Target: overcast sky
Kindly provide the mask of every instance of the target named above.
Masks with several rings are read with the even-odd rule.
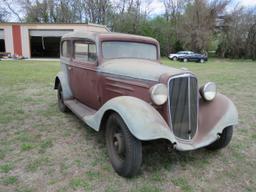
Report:
[[[149,8],[151,13],[151,14],[155,15],[160,14],[164,12],[164,7],[162,3],[161,4],[161,0],[152,0],[152,2]],[[251,7],[256,6],[256,0],[234,0],[234,3],[233,1],[232,6],[234,6],[238,4],[246,7]]]

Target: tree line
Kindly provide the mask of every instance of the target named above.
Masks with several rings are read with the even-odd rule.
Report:
[[[152,15],[149,7],[153,1],[151,0],[49,0],[16,0],[19,8],[15,8],[11,5],[15,0],[2,0],[5,2],[0,6],[0,21],[8,21],[11,15],[21,22],[40,23],[93,23],[107,25],[112,31],[149,36],[157,39],[161,45],[161,53],[165,56],[172,52],[176,52],[182,50],[191,50],[197,52],[206,53],[210,51],[216,51],[216,55],[220,57],[237,58],[245,58],[256,59],[256,7],[246,8],[239,6],[230,6],[233,0],[158,0],[164,7],[164,13]]]

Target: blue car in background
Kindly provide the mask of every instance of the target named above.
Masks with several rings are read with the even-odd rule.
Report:
[[[189,53],[187,54],[183,54],[177,57],[179,58],[177,60],[185,62],[191,61],[195,61],[198,62],[203,63],[208,60],[208,57],[205,55],[196,53],[189,51]]]

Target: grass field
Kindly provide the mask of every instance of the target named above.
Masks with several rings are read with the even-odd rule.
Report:
[[[194,63],[178,63],[163,58],[162,62],[168,65],[180,68],[185,67],[194,72],[199,78],[201,84],[207,81],[213,81],[217,83],[219,91],[231,98],[237,106],[240,118],[238,127],[235,129],[233,139],[228,147],[218,152],[210,152],[204,149],[188,152],[179,152],[175,151],[167,152],[161,144],[155,143],[145,146],[143,153],[143,163],[141,173],[133,179],[120,178],[112,169],[107,154],[103,135],[94,132],[70,113],[65,115],[57,110],[56,93],[53,89],[53,83],[55,75],[59,69],[59,62],[19,61],[0,61],[0,192],[15,192],[54,191],[58,192],[75,191],[125,191],[138,192],[181,191],[187,192],[198,191],[246,191],[251,192],[256,191],[256,62],[246,61],[213,59],[204,64]]]

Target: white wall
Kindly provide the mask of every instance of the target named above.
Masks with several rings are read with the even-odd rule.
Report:
[[[4,26],[0,28],[4,29],[4,34],[5,46],[6,52],[10,52],[12,54],[14,53],[13,40],[12,27],[10,26]]]

